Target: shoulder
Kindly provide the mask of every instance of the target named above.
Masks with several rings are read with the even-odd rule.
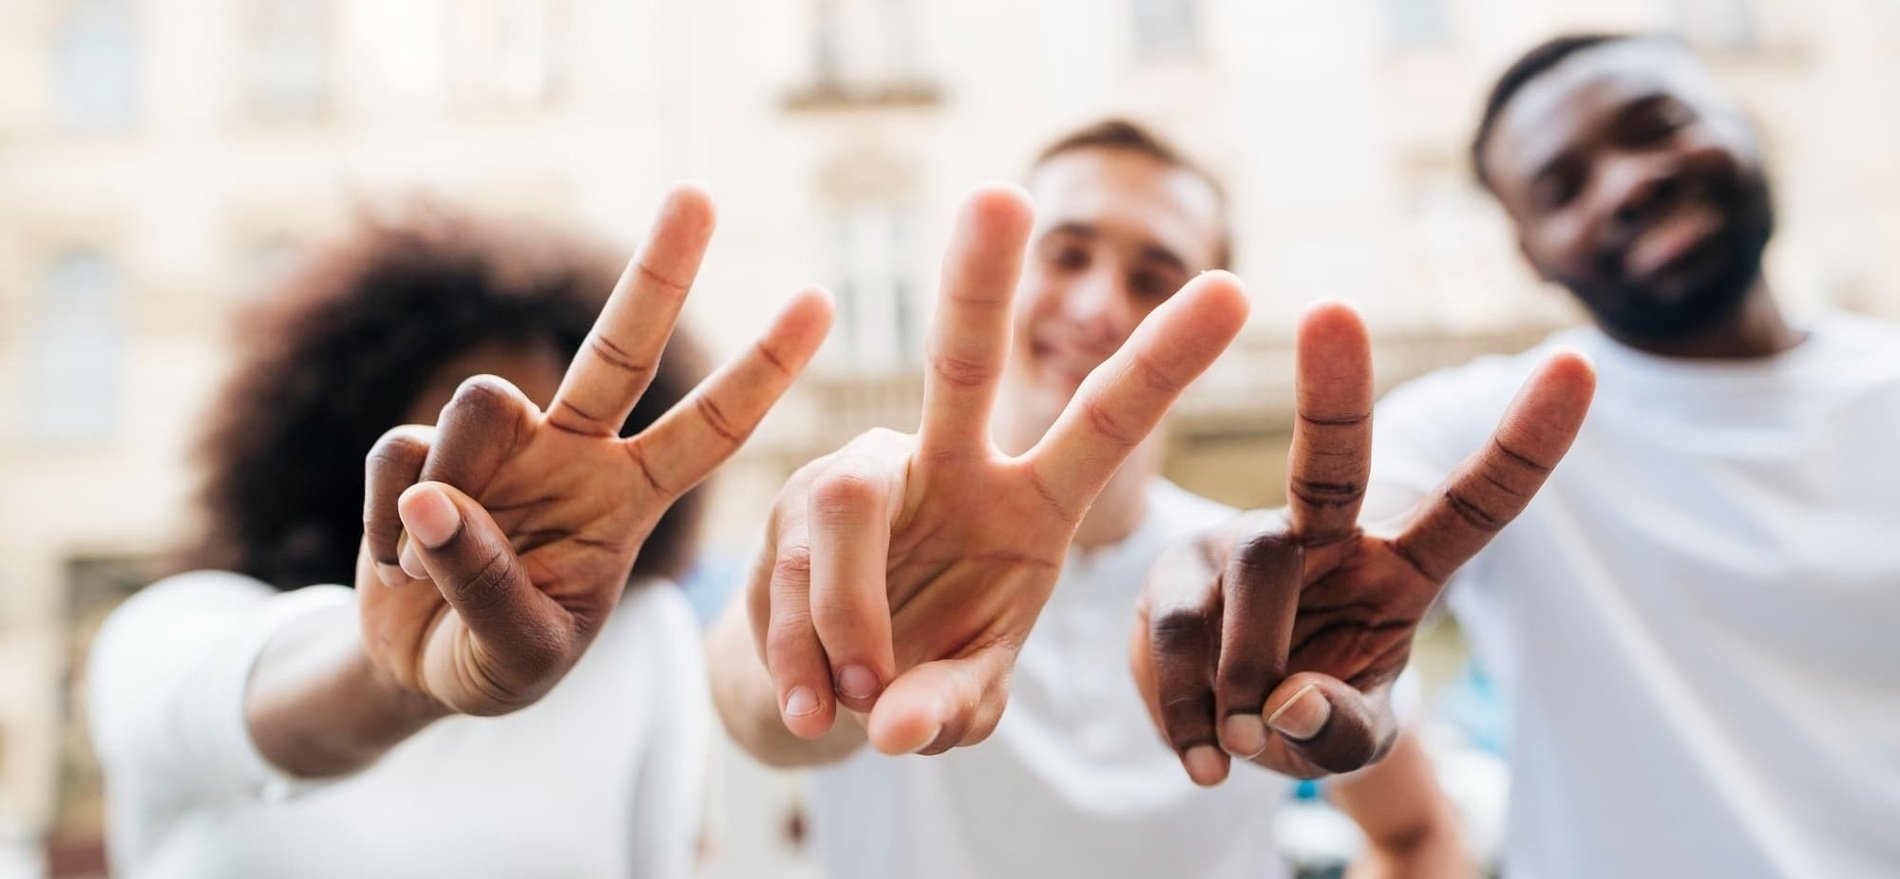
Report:
[[[1592,343],[1591,331],[1581,328],[1556,333],[1532,348],[1518,353],[1485,355],[1464,364],[1434,371],[1397,385],[1377,402],[1374,413],[1375,459],[1409,449],[1429,457],[1450,448],[1460,458],[1486,436],[1532,371],[1552,354],[1564,349],[1588,352]]]
[[[1830,364],[1838,364],[1848,369],[1848,374],[1859,375],[1882,385],[1900,384],[1900,324],[1863,316],[1835,312],[1821,315],[1811,322],[1812,331],[1824,342],[1823,357]]]
[[[222,620],[260,609],[281,593],[270,585],[247,576],[227,571],[201,570],[176,575],[159,580],[138,591],[113,610],[102,625],[94,641],[94,663],[111,658],[115,647],[126,641],[154,637],[176,640],[185,631],[198,630]]]
[[[1557,351],[1569,349],[1589,351],[1593,335],[1585,328],[1557,332],[1531,348],[1517,353],[1484,355],[1461,365],[1439,369],[1399,384],[1378,401],[1378,418],[1409,417],[1430,411],[1437,417],[1482,417],[1482,413],[1462,412],[1457,408],[1492,403],[1501,406],[1507,402],[1538,364]]]

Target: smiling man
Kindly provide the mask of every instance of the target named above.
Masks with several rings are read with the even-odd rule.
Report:
[[[1204,562],[1275,542],[1304,547],[1306,563],[1241,577],[1243,588],[1292,596],[1270,613],[1227,619],[1233,642],[1278,629],[1292,675],[1270,694],[1264,710],[1311,718],[1297,739],[1280,734],[1261,760],[1285,771],[1346,770],[1376,752],[1390,724],[1383,686],[1402,664],[1379,651],[1403,636],[1456,572],[1448,597],[1476,651],[1513,693],[1517,709],[1506,874],[1519,877],[1877,877],[1900,871],[1900,546],[1900,335],[1889,325],[1829,313],[1796,323],[1785,318],[1761,269],[1775,217],[1758,134],[1710,74],[1681,44],[1659,37],[1581,36],[1556,39],[1527,52],[1494,86],[1471,150],[1477,174],[1512,219],[1523,254],[1542,276],[1569,289],[1595,320],[1525,355],[1486,359],[1403,386],[1379,405],[1367,461],[1354,457],[1316,497],[1340,525],[1356,519],[1363,486],[1365,521],[1317,543],[1265,515],[1202,540],[1201,552],[1171,555],[1150,582],[1154,606],[1223,588]],[[1597,364],[1596,402],[1561,467],[1510,435],[1541,420],[1513,415],[1493,441],[1485,433],[1525,375],[1553,348],[1579,349]],[[1486,510],[1521,495],[1519,476],[1546,472],[1551,478],[1510,527]],[[1469,535],[1455,545],[1415,538],[1420,521],[1465,522]],[[1164,677],[1150,692],[1162,704],[1191,704],[1201,694]],[[1136,657],[1165,669],[1183,661],[1159,645]],[[1497,454],[1464,460],[1482,442]]]

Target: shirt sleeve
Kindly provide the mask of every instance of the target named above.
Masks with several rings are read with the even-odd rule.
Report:
[[[659,621],[647,631],[656,649],[646,654],[656,665],[651,670],[658,694],[649,723],[649,736],[636,772],[630,862],[633,876],[681,879],[695,874],[711,755],[708,747],[712,713],[701,635],[690,605],[671,583],[655,582],[633,587],[646,593],[628,599],[641,601]]]
[[[292,778],[265,759],[250,737],[243,704],[252,667],[268,641],[287,623],[306,614],[354,602],[353,590],[339,586],[318,586],[282,593],[259,581],[227,572],[197,572],[165,579],[141,591],[112,614],[100,630],[88,662],[88,712],[94,746],[117,801],[133,800],[142,813],[163,813],[247,798],[278,798],[312,782]]]

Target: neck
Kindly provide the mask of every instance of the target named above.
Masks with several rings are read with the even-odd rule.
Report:
[[[1146,484],[1156,473],[1145,458],[1159,458],[1158,449],[1149,449],[1159,445],[1152,437],[1139,447],[1109,481],[1079,525],[1072,542],[1078,548],[1086,551],[1116,544],[1126,540],[1140,524],[1146,513]]]
[[[1728,318],[1703,331],[1683,338],[1664,340],[1633,338],[1606,329],[1606,333],[1619,342],[1635,349],[1660,356],[1689,359],[1748,359],[1772,356],[1798,345],[1804,336],[1789,325],[1782,314],[1764,278],[1758,276],[1741,304]]]

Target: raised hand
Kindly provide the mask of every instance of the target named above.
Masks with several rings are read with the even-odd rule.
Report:
[[[1407,662],[1416,627],[1453,572],[1523,510],[1568,449],[1583,422],[1594,388],[1594,372],[1579,354],[1555,354],[1527,381],[1486,446],[1477,450],[1435,495],[1398,520],[1365,526],[1359,516],[1369,476],[1373,395],[1368,334],[1355,311],[1329,303],[1309,311],[1298,332],[1297,421],[1289,461],[1287,509],[1247,513],[1215,532],[1170,550],[1157,562],[1140,603],[1131,648],[1131,667],[1157,724],[1195,782],[1211,786],[1227,777],[1230,753],[1291,776],[1312,777],[1360,768],[1382,757],[1396,735],[1389,688]]]
[[[870,742],[881,751],[934,753],[983,740],[1002,716],[1010,668],[1057,579],[1073,534],[1092,501],[1127,455],[1151,432],[1178,395],[1235,338],[1247,316],[1247,300],[1236,279],[1222,272],[1203,274],[1148,316],[1118,353],[1093,371],[1046,436],[1020,457],[1004,456],[991,441],[990,418],[1011,337],[1011,303],[1032,224],[1027,198],[1011,187],[980,188],[964,205],[948,255],[930,342],[923,418],[918,435],[873,431],[797,471],[778,498],[748,593],[748,615],[787,729],[809,739],[830,731],[840,706],[862,713]]]
[[[638,551],[664,511],[737,449],[812,356],[830,327],[831,306],[822,292],[805,290],[783,309],[758,343],[715,373],[644,432],[626,439],[618,433],[651,379],[710,238],[714,217],[709,197],[694,187],[672,190],[648,238],[620,280],[545,413],[506,381],[488,375],[471,378],[459,388],[434,428],[407,426],[386,433],[369,455],[364,546],[357,565],[363,642],[373,663],[401,688],[449,711],[482,715],[504,714],[535,702],[573,666],[618,602]]]

